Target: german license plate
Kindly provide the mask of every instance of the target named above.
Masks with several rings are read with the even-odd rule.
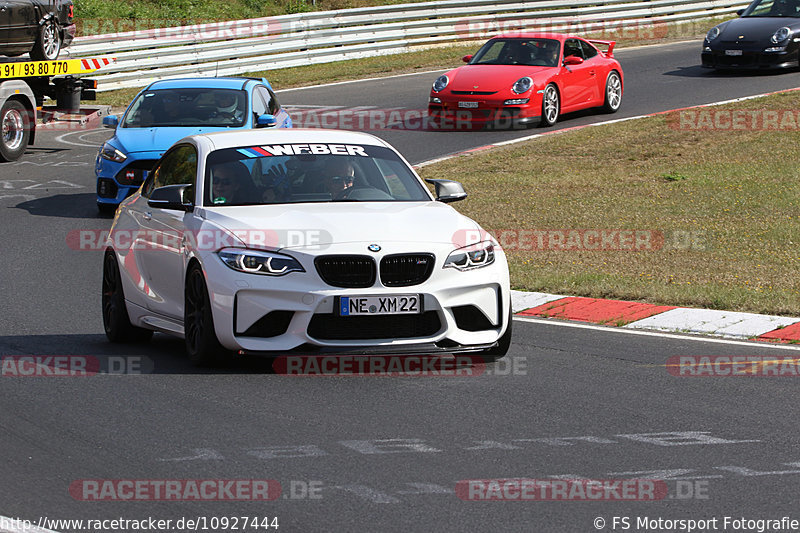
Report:
[[[409,314],[418,314],[422,312],[421,296],[417,294],[409,295],[373,296],[348,297],[344,296],[338,297],[337,308],[339,316],[384,315]]]
[[[729,56],[741,56],[743,52],[742,50],[725,50],[725,54]]]
[[[478,102],[466,101],[459,101],[458,103],[458,107],[461,108],[478,108],[479,104]]]

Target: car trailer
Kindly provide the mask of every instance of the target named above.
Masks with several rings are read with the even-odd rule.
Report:
[[[13,161],[20,158],[29,144],[34,144],[37,125],[45,96],[56,101],[58,110],[68,112],[79,112],[81,100],[95,100],[96,80],[75,77],[93,72],[114,62],[116,58],[102,57],[95,58],[66,59],[47,61],[31,61],[8,59],[0,60],[0,156],[0,161]]]

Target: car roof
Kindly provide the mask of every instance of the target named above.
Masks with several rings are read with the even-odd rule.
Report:
[[[194,135],[190,137],[201,143],[203,138],[213,144],[213,150],[247,146],[257,146],[271,144],[286,144],[293,143],[312,144],[316,143],[331,144],[352,144],[382,146],[391,147],[387,143],[375,136],[365,133],[353,131],[312,128],[261,128],[263,129],[226,131]]]
[[[232,89],[242,89],[246,83],[261,83],[258,79],[238,77],[196,77],[194,78],[184,78],[161,80],[151,83],[147,88],[148,90],[163,89],[179,89],[184,88],[219,89],[223,88]]]

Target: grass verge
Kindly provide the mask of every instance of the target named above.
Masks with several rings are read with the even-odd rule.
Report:
[[[421,168],[423,178],[459,178],[470,193],[470,198],[457,207],[490,230],[511,230],[509,244],[524,230],[545,230],[541,247],[535,233],[524,234],[526,244],[508,249],[513,288],[570,295],[647,301],[651,303],[800,316],[800,166],[800,155],[791,148],[800,138],[800,92],[790,92],[724,106],[705,108],[557,134]],[[635,230],[651,232],[653,246],[648,250],[587,250],[583,230]],[[553,245],[548,230],[559,230]],[[567,246],[557,249],[560,237]]]

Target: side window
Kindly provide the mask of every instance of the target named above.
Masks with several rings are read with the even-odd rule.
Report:
[[[583,58],[582,50],[578,40],[574,39],[566,39],[564,46],[564,57],[575,56]]]
[[[252,104],[253,120],[254,126],[258,117],[263,114],[267,113],[267,106],[265,102],[258,89],[255,89],[252,94]]]
[[[262,86],[258,86],[255,91],[260,94],[261,97],[266,104],[267,113],[275,115],[280,109],[280,106],[273,92],[266,87]]]
[[[584,59],[589,59],[597,55],[598,53],[597,49],[593,46],[587,42],[583,41],[579,41],[584,55]]]
[[[142,196],[149,198],[154,189],[169,185],[194,184],[196,179],[197,167],[197,154],[194,146],[187,144],[183,144],[168,151],[149,175],[143,187]]]

